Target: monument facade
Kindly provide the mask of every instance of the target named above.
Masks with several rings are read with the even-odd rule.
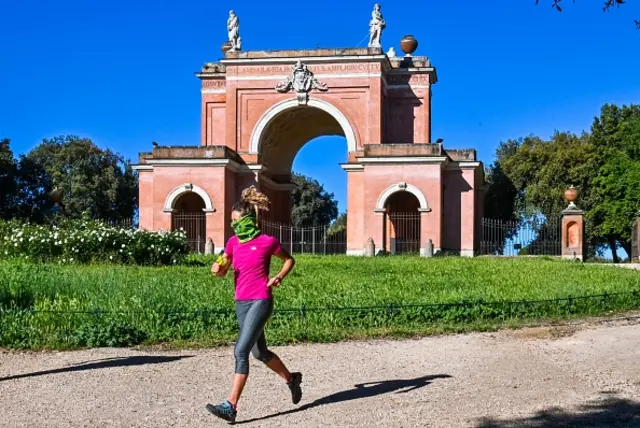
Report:
[[[340,166],[347,172],[348,199],[347,254],[362,255],[368,239],[372,237],[377,250],[389,251],[392,242],[402,228],[392,220],[394,213],[409,213],[419,219],[417,239],[421,252],[430,239],[435,250],[449,250],[472,256],[478,247],[482,209],[484,176],[482,164],[476,159],[475,150],[446,150],[440,141],[432,142],[432,87],[437,81],[436,69],[427,57],[412,55],[417,43],[403,43],[404,57],[388,56],[379,44],[381,32],[386,25],[377,5],[372,15],[370,48],[262,51],[241,51],[237,29],[232,31],[235,14],[229,18],[229,39],[222,47],[224,56],[220,61],[206,63],[197,75],[201,82],[201,142],[185,147],[154,147],[152,152],[140,154],[137,168],[140,179],[140,227],[147,229],[169,229],[179,227],[181,219],[191,216],[199,223],[191,238],[204,241],[209,237],[218,250],[231,235],[230,210],[244,188],[255,183],[273,202],[265,220],[276,223],[289,224],[291,213],[291,169],[295,155],[309,141],[319,136],[336,135],[345,137],[348,153],[347,162]]]

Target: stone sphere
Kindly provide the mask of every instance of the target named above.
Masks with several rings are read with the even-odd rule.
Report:
[[[411,35],[405,35],[402,39],[400,43],[401,50],[407,55],[409,55],[413,54],[416,50],[418,46],[418,41]]]
[[[574,186],[570,186],[564,193],[565,198],[567,201],[572,203],[576,201],[578,197],[578,191]]]

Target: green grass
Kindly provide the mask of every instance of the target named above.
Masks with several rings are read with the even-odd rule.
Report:
[[[493,328],[497,323],[601,314],[606,312],[639,308],[640,272],[629,270],[548,259],[436,258],[430,259],[395,257],[364,258],[298,256],[296,268],[276,293],[276,314],[270,322],[267,335],[270,342],[279,344],[303,341],[326,341],[387,335],[405,335]],[[0,331],[0,346],[26,348],[64,348],[162,343],[186,345],[213,345],[233,341],[236,332],[231,275],[226,279],[213,278],[209,272],[209,259],[193,256],[189,266],[155,268],[111,265],[64,265],[0,262]],[[596,298],[564,300],[559,302],[507,303],[606,294],[610,295]],[[376,309],[342,310],[336,308],[380,306]],[[405,305],[448,304],[452,305],[401,307]]]

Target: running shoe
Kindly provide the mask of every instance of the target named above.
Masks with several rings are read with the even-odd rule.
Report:
[[[234,423],[237,415],[237,412],[229,401],[226,401],[218,405],[207,404],[206,409],[212,414],[231,423]]]
[[[291,392],[292,400],[293,404],[297,404],[301,401],[302,395],[301,382],[302,384],[302,374],[298,372],[294,372],[296,373],[292,373],[292,379],[290,383],[288,383],[289,388]]]

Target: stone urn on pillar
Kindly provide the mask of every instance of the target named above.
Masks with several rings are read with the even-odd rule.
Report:
[[[565,190],[564,195],[566,201],[569,202],[568,210],[570,208],[578,209],[575,203],[577,201],[578,195],[578,190],[572,185],[567,189]]]
[[[586,253],[585,244],[584,212],[578,208],[576,204],[579,194],[578,189],[571,185],[564,193],[565,200],[569,203],[567,207],[562,213],[562,225],[561,252],[562,258],[567,259],[583,260]]]

